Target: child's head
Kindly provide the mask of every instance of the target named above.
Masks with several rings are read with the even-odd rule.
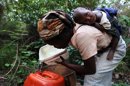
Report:
[[[94,23],[96,20],[96,16],[92,11],[87,9],[88,8],[79,7],[73,10],[73,18],[76,23],[83,24],[89,24],[89,25]]]

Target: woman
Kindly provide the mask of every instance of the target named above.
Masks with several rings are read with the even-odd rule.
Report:
[[[81,25],[79,24],[75,24],[73,20],[72,20],[70,16],[62,11],[51,11],[47,13],[38,21],[38,31],[40,36],[44,41],[46,43],[52,45],[57,48],[65,48],[70,44],[79,50],[80,53],[82,57],[84,64],[85,65],[77,65],[65,62],[62,58],[62,61],[60,62],[56,62],[74,70],[78,74],[85,75],[84,82],[84,86],[111,86],[112,75],[112,71],[116,68],[118,64],[122,59],[125,55],[126,51],[126,45],[124,41],[121,36],[116,50],[116,51],[112,60],[110,61],[106,59],[107,55],[109,51],[109,48],[105,51],[99,54],[98,52],[103,50],[103,49],[108,47],[112,39],[112,37],[106,33],[104,31],[104,33],[94,27],[86,25],[79,26]]]

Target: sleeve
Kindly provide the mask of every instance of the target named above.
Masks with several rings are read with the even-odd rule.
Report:
[[[102,16],[100,24],[107,30],[111,29],[111,24],[107,17],[106,13],[102,12],[103,16]]]
[[[81,55],[83,60],[85,60],[97,54],[97,39],[93,34],[93,36],[88,34],[84,32],[80,33],[79,32],[76,36],[76,45]]]

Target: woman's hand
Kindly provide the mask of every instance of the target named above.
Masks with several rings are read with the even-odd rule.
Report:
[[[69,63],[66,62],[62,56],[60,56],[61,60],[62,61],[56,61],[56,63],[63,65],[75,71],[77,71],[75,72],[79,75],[88,75],[93,74],[97,71],[96,70],[95,57],[93,56],[86,60],[82,60],[84,61],[84,65],[80,65]]]
[[[65,60],[61,55],[60,57],[61,61],[55,61],[56,63],[64,65],[66,64]]]

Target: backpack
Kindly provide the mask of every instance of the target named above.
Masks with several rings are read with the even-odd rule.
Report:
[[[119,38],[119,37],[122,33],[122,26],[120,25],[118,20],[116,16],[117,16],[117,14],[118,10],[114,8],[110,7],[104,7],[100,8],[96,8],[96,10],[98,10],[102,11],[106,13],[107,17],[111,24],[111,26],[114,32],[107,32],[109,33]]]

